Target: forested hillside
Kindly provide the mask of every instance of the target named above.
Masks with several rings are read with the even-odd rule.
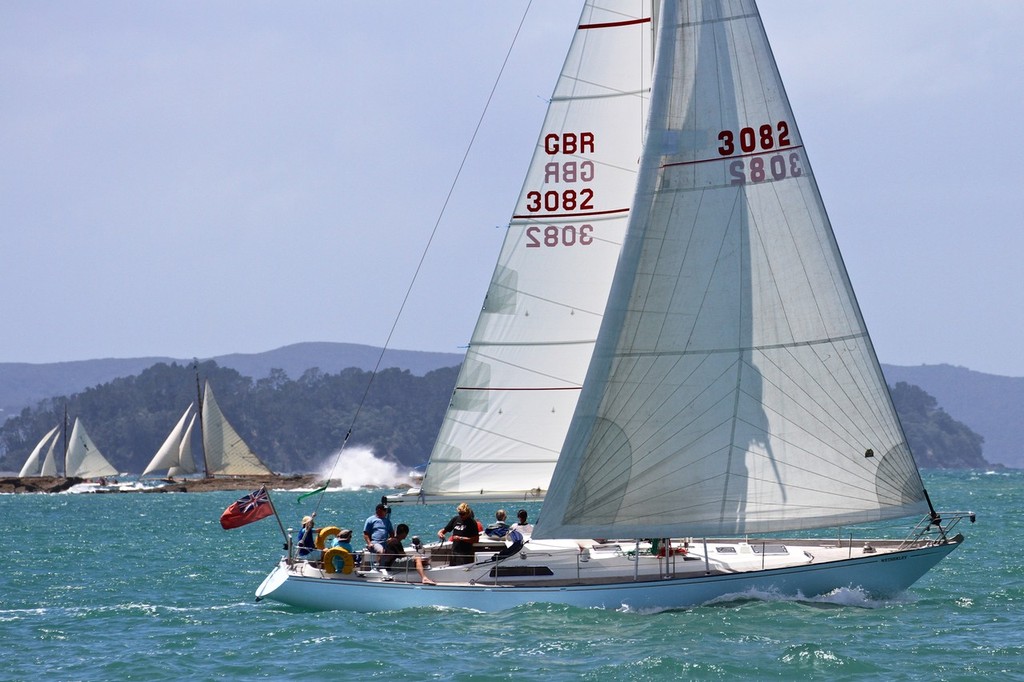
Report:
[[[918,465],[925,468],[986,468],[990,466],[982,454],[983,438],[965,425],[955,420],[939,407],[936,399],[919,387],[898,381],[892,390],[893,400]]]
[[[376,455],[412,465],[425,462],[455,382],[457,368],[438,369],[420,377],[396,368],[378,372],[367,392],[371,373],[354,368],[331,375],[312,368],[293,381],[282,370],[275,370],[267,377],[256,381],[209,361],[199,365],[199,375],[210,382],[220,407],[238,432],[273,470],[280,472],[315,472],[341,446],[362,396],[368,394],[349,444],[370,446]],[[115,380],[73,395],[43,400],[36,409],[26,409],[0,427],[0,469],[17,471],[39,438],[63,419],[66,402],[69,418],[81,417],[96,444],[117,469],[141,473],[190,402],[197,401],[195,371],[192,366],[159,363],[135,376]]]
[[[1014,377],[993,375],[947,364],[907,366],[884,365],[883,370],[890,385],[902,382],[919,387],[935,398],[945,412],[983,436],[985,456],[989,461],[1024,469],[1024,377]]]
[[[267,377],[276,368],[285,370],[290,377],[299,377],[309,368],[318,368],[331,374],[352,367],[369,370],[377,366],[402,368],[421,376],[432,370],[457,365],[462,361],[462,354],[389,349],[357,344],[334,342],[306,342],[293,344],[272,350],[253,354],[236,353],[201,359],[203,363],[211,360],[221,367],[235,369],[245,376],[260,379]],[[0,363],[0,425],[7,418],[19,414],[21,410],[51,396],[69,395],[118,378],[132,376],[158,363],[190,365],[196,360],[164,357],[143,357],[122,359],[100,359],[38,364],[22,363]]]
[[[282,370],[273,370],[268,377],[255,380],[210,361],[199,365],[199,375],[211,383],[220,406],[237,431],[276,472],[289,473],[321,471],[342,444],[364,393],[368,397],[360,410],[349,445],[369,446],[378,455],[412,467],[425,462],[451,395],[457,375],[457,367],[439,369],[418,377],[405,370],[389,369],[378,373],[371,383],[371,373],[353,368],[331,374],[312,368],[293,380]],[[73,395],[48,399],[8,420],[0,429],[0,470],[17,471],[36,442],[64,417],[65,404],[70,418],[80,417],[99,448],[118,469],[125,472],[141,472],[189,404],[197,399],[195,368],[189,365],[159,363],[134,376],[116,379]],[[913,451],[921,467],[956,468],[980,468],[989,466],[982,454],[983,438],[942,411],[933,397],[918,387],[899,382],[892,394]]]

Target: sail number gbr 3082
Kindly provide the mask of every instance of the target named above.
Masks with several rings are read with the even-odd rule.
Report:
[[[744,127],[737,130],[722,130],[717,137],[719,143],[718,152],[721,157],[736,157],[729,164],[729,182],[734,185],[763,182],[769,180],[781,180],[791,177],[799,177],[803,172],[799,153],[795,151],[801,145],[793,145],[790,138],[789,126],[786,121],[779,121],[774,124],[763,124],[757,127]]]
[[[543,186],[559,185],[562,189],[530,190],[525,195],[525,207],[528,215],[558,215],[590,213],[595,208],[593,187],[588,184],[595,180],[595,163],[584,156],[595,151],[595,136],[593,132],[577,132],[549,133],[543,137],[544,152],[553,159],[544,164]],[[567,224],[561,225],[528,226],[526,230],[526,247],[532,248],[586,246],[593,243],[593,226],[589,224]],[[565,160],[554,158],[562,155],[571,157]]]

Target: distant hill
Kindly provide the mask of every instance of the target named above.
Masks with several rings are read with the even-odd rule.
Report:
[[[72,394],[114,379],[135,375],[157,363],[190,364],[193,358],[145,357],[128,359],[104,359],[43,364],[19,363],[0,363],[0,423],[10,417],[48,397]],[[291,379],[298,379],[307,369],[318,368],[324,372],[333,373],[353,367],[365,370],[373,370],[381,351],[376,347],[347,343],[312,342],[295,344],[262,353],[223,355],[199,360],[213,359],[220,366],[234,369],[243,375],[257,379],[267,377],[272,369],[282,369]],[[463,358],[462,354],[396,350],[387,350],[380,369],[398,367],[420,377],[433,370],[460,364]]]
[[[1024,469],[1024,379],[987,374],[949,365],[929,365],[909,366],[883,365],[883,371],[890,386],[902,382],[918,386],[934,397],[944,411],[984,437],[984,458],[990,462]],[[72,394],[117,378],[135,375],[157,363],[191,364],[192,358],[144,357],[128,359],[104,359],[44,364],[0,363],[0,423],[41,400],[54,396]],[[272,369],[280,369],[295,380],[312,367],[332,374],[351,367],[367,370],[374,368],[380,348],[356,344],[323,342],[295,344],[262,353],[224,355],[210,358],[220,365],[256,379],[267,377]],[[382,368],[396,367],[421,376],[433,370],[458,365],[462,360],[462,354],[391,350],[385,353]]]
[[[373,370],[380,354],[380,347],[343,343],[321,342],[311,342],[290,345],[278,349],[256,354],[231,354],[211,358],[221,366],[234,369],[243,375],[258,379],[269,375],[272,369],[283,369],[291,379],[297,379],[308,369],[317,368],[326,373],[334,373],[353,367],[366,371]],[[436,369],[459,365],[463,359],[463,354],[388,349],[385,353],[380,368],[400,368],[420,377]]]
[[[883,365],[883,372],[890,386],[900,381],[918,386],[934,397],[945,412],[984,437],[983,453],[986,461],[1024,469],[1024,378],[1008,377],[977,372],[963,367],[942,364],[910,366]]]

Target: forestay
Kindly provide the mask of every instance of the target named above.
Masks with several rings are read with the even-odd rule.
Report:
[[[587,2],[553,94],[543,127],[443,424],[429,460],[422,485],[422,498],[496,499],[544,496],[593,350],[630,209],[648,105],[653,44],[648,2]]]
[[[866,521],[925,512],[922,483],[894,410],[845,269],[757,11],[752,1],[702,2],[664,2],[648,138],[629,230],[590,371],[534,537],[672,537],[788,530]]]

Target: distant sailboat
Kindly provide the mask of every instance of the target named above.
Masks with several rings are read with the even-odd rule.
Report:
[[[56,446],[60,439],[60,425],[58,424],[41,439],[27,459],[19,473],[19,477],[35,477],[39,476],[50,477],[57,477],[57,472],[55,452]],[[45,449],[45,455],[42,454]]]
[[[76,418],[70,434],[67,439],[67,447],[63,454],[64,476],[68,478],[96,478],[118,475],[118,471],[106,458],[92,440],[80,419]],[[33,450],[19,473],[19,477],[48,476],[58,476],[58,462],[57,448],[61,435],[61,426],[59,425],[50,430]],[[65,414],[64,428],[66,434],[67,418]]]
[[[428,588],[412,570],[338,572],[288,553],[257,590],[257,596],[307,608],[370,611],[433,606],[496,610],[545,601],[590,608],[675,609],[756,590],[811,597],[850,587],[884,598],[906,589],[964,541],[950,531],[971,512],[937,513],[931,504],[892,402],[843,263],[754,0],[586,0],[455,389],[420,487],[404,497],[409,502],[545,500],[531,537],[510,557],[492,540],[472,544],[473,563],[445,564],[451,548],[433,543]],[[802,539],[788,533],[919,515],[926,515],[905,540]]]
[[[202,434],[204,449],[205,468],[207,476],[225,475],[230,476],[261,475],[273,475],[272,471],[249,447],[227,420],[216,401],[209,383],[207,381],[202,404]]]
[[[81,420],[76,417],[69,439],[68,449],[65,455],[65,477],[70,478],[74,477],[83,478],[98,478],[108,476],[115,476],[119,473],[103,455],[87,433]]]
[[[191,438],[197,415],[193,403],[188,407],[146,468],[140,476],[146,476],[160,469],[167,469],[167,477],[181,476],[195,473],[196,469],[192,453]]]
[[[203,446],[202,459],[205,477],[228,476],[273,475],[272,471],[251,449],[227,420],[217,403],[208,381],[201,402],[201,411],[196,410],[193,402],[186,410],[143,472],[142,477],[166,467],[168,477],[181,476],[200,472],[192,452],[192,436],[197,416],[201,416],[200,422]]]
[[[192,415],[187,428],[181,438],[178,461],[177,465],[169,467],[167,473],[168,477],[182,476],[195,473],[197,469],[193,458],[191,442],[192,438],[193,428],[196,422],[196,415]]]

